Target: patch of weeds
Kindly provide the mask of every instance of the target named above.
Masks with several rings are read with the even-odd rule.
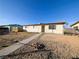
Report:
[[[20,42],[18,40],[14,40],[14,43]]]
[[[8,47],[10,45],[2,45],[4,46],[0,46],[3,47]]]

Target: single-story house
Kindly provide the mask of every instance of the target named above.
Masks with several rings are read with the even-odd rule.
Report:
[[[0,35],[7,34],[9,33],[9,29],[6,27],[0,26]]]
[[[9,32],[19,32],[23,31],[23,26],[16,24],[10,24],[8,25],[2,25],[5,27],[9,28]]]
[[[25,30],[28,32],[39,32],[52,33],[60,34],[64,34],[64,26],[65,22],[57,22],[55,23],[44,23],[36,24],[24,25],[23,28]]]
[[[79,21],[75,22],[75,23],[71,25],[71,27],[78,31],[79,31]]]

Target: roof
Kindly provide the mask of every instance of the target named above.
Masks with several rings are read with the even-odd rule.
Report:
[[[10,24],[8,25],[1,25],[4,26],[14,26],[19,27],[17,26],[21,26],[23,25],[15,24]]]
[[[70,25],[71,27],[78,23],[79,23],[79,21],[75,22],[74,24]]]
[[[55,23],[46,23],[34,24],[24,25],[27,26],[32,26],[37,25],[35,26],[40,25],[45,25],[56,24],[65,24],[65,22],[57,22]]]
[[[7,27],[1,26],[0,25],[0,29],[7,29]]]

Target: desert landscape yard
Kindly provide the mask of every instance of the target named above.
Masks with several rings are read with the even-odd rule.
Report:
[[[35,33],[22,32],[18,32],[16,33],[10,33],[6,35],[0,35],[0,49],[7,47],[17,42],[27,38],[35,34]]]
[[[79,58],[79,36],[72,36],[66,35],[52,34],[43,34],[43,35],[36,39],[31,41],[31,42],[25,45],[19,49],[10,54],[11,55],[5,56],[5,58],[3,59],[68,59]],[[41,43],[45,45],[45,51],[44,50],[42,51],[32,52],[30,51],[35,51],[36,49],[35,48],[30,46],[31,45],[37,43],[37,42]],[[47,52],[46,50],[50,50],[51,51],[51,55],[50,53],[47,53],[50,51]]]

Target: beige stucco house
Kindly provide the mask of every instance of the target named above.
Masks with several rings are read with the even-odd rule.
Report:
[[[79,21],[78,21],[71,25],[72,29],[73,27],[74,29],[79,31]]]
[[[64,26],[65,22],[58,22],[54,23],[46,23],[34,24],[28,25],[24,25],[23,28],[25,30],[28,32],[39,32],[52,33],[60,34],[64,34]]]

